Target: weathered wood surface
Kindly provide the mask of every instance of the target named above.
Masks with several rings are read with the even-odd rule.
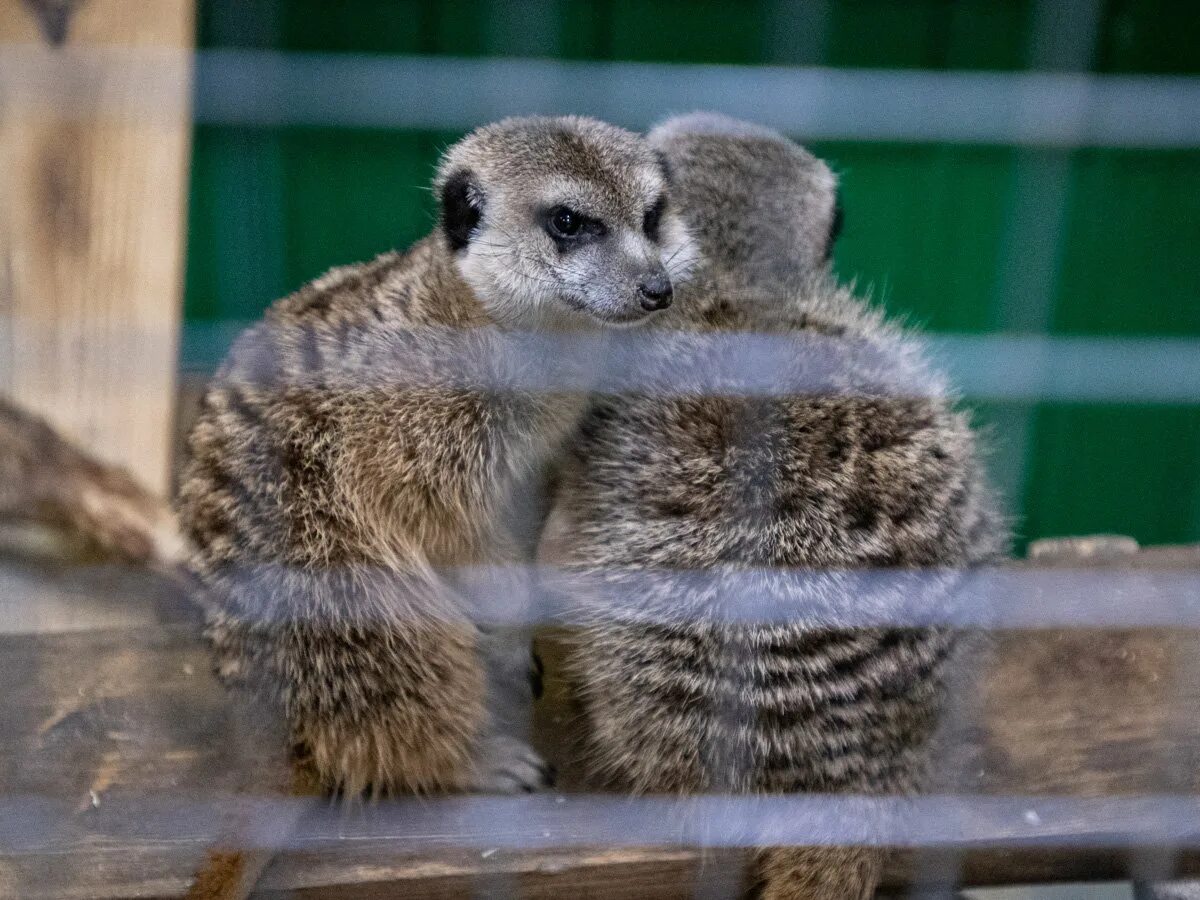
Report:
[[[686,896],[741,865],[741,850],[582,848],[578,832],[556,829],[554,798],[508,799],[513,817],[491,846],[486,806],[467,799],[454,816],[436,802],[343,812],[321,799],[287,797],[286,744],[270,716],[231,701],[211,676],[196,617],[179,597],[147,578],[106,568],[88,599],[78,576],[44,565],[4,563],[10,585],[39,580],[71,582],[81,605],[109,611],[121,600],[138,611],[132,626],[105,629],[105,612],[94,630],[52,634],[0,634],[0,896],[25,898],[178,897],[214,841],[281,846],[255,896],[343,898],[504,896],[637,898]],[[962,686],[942,737],[931,791],[973,797],[1027,797],[1030,811],[1053,809],[1053,798],[1115,798],[1100,816],[1058,821],[1037,840],[1018,827],[1006,833],[1002,817],[965,819],[968,830],[983,822],[990,839],[897,854],[888,883],[953,881],[982,884],[1126,877],[1139,866],[1159,865],[1151,874],[1200,873],[1196,834],[1177,834],[1179,853],[1156,837],[1153,798],[1195,796],[1200,735],[1200,694],[1195,676],[1200,634],[1185,629],[1061,630],[1002,632],[978,658],[980,678]],[[538,728],[563,771],[563,807],[591,802],[571,794],[583,781],[563,752],[578,717],[561,679],[551,676]],[[1159,549],[1099,565],[1196,567],[1200,551]],[[1130,831],[1148,837],[1143,848],[1128,847]],[[456,835],[470,837],[469,846],[452,847]],[[1087,837],[1084,846],[1069,846],[1072,834]],[[1122,797],[1142,812],[1125,813]]]
[[[185,51],[193,42],[193,0],[5,0],[0,8],[0,392],[45,416],[58,428],[106,461],[121,463],[158,494],[167,490],[171,446],[175,374],[182,290],[182,261],[190,133],[190,74]],[[154,77],[139,77],[136,55],[167,52],[176,64],[157,68]]]

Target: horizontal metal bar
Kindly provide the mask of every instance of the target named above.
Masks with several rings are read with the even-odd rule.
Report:
[[[1152,338],[1074,337],[1038,335],[941,333],[920,337],[932,361],[947,373],[946,381],[968,399],[1015,402],[1057,401],[1066,402],[1200,404],[1200,341],[1186,338]],[[628,331],[603,336],[573,335],[537,336],[523,352],[514,338],[513,351],[549,356],[551,360],[597,360],[622,351],[630,356],[627,365],[611,365],[612,374],[580,372],[573,381],[566,366],[556,374],[563,380],[544,383],[531,380],[540,369],[525,369],[525,386],[532,389],[605,388],[605,378],[622,378],[625,386],[637,388],[634,373],[644,370],[656,347],[646,332]],[[788,336],[746,334],[707,336],[704,342],[730,361],[730,372],[719,374],[757,395],[783,394],[796,386],[779,378],[779,364],[801,346]],[[248,322],[187,322],[182,337],[182,365],[186,370],[211,372]],[[700,386],[717,375],[707,367],[694,372]],[[657,386],[660,391],[673,387],[669,383]]]
[[[579,624],[606,620],[632,624],[684,624],[695,621],[745,624],[788,623],[815,629],[884,626],[937,626],[990,630],[1058,628],[1200,628],[1200,571],[1102,568],[1047,568],[1003,567],[968,570],[827,570],[720,568],[704,571],[611,569],[583,576],[552,567],[511,565],[438,570],[443,583],[432,588],[460,601],[443,606],[465,619],[496,625]],[[282,567],[262,566],[225,574],[231,583],[242,582],[243,617],[262,622],[290,620],[322,621],[319,607],[300,613],[275,600],[300,578],[320,582],[324,596],[332,604],[347,590],[337,568],[306,574]],[[37,614],[28,604],[40,604],[46,588],[35,572],[0,568],[0,633],[38,633]],[[388,571],[372,573],[356,569],[353,589],[390,599],[387,622],[406,617],[406,595],[415,585]],[[95,583],[150,593],[153,578],[117,580],[111,567],[100,569]],[[81,566],[62,581],[64,593],[85,597],[90,571]],[[105,614],[108,606],[91,602],[93,628],[120,627],[126,624]],[[70,631],[90,627],[83,609]],[[370,626],[371,615],[359,609],[361,624]],[[142,617],[131,617],[127,627],[143,625]],[[250,608],[256,591],[261,591],[262,603]],[[428,597],[430,585],[416,585]]]
[[[815,357],[807,367],[815,376],[810,382],[783,374],[823,342],[830,361],[835,344],[810,335],[739,333],[708,335],[698,340],[642,331],[625,331],[602,334],[508,334],[493,344],[488,363],[510,362],[514,371],[500,379],[501,365],[476,366],[478,378],[492,377],[491,387],[536,391],[581,390],[642,391],[664,396],[730,389],[760,397],[830,389],[815,374],[821,371]],[[1200,341],[1193,338],[1134,338],[942,333],[920,336],[934,370],[946,373],[920,384],[904,378],[875,385],[890,392],[929,393],[931,386],[976,401],[1200,405]],[[249,321],[193,322],[183,325],[180,366],[186,372],[207,376],[214,371]],[[106,345],[95,351],[137,361],[141,348],[174,339],[173,334],[129,331],[88,338]],[[395,385],[419,375],[398,365],[360,367],[363,383],[382,378]],[[57,346],[48,332],[40,339],[36,324],[22,321],[20,353],[35,357],[43,347]],[[687,354],[700,347],[708,353],[703,365],[689,366]],[[454,371],[453,337],[446,339],[445,369]],[[6,326],[0,321],[0,343],[4,342]],[[138,387],[135,373],[130,391]]]
[[[171,118],[189,114],[184,88],[195,73],[195,116],[199,122],[253,126],[286,125],[463,130],[507,115],[572,113],[592,115],[641,130],[670,113],[704,108],[754,120],[808,140],[828,139],[1054,146],[1185,147],[1200,146],[1200,78],[1190,76],[1104,75],[1081,73],[849,69],[430,56],[294,53],[232,49],[181,53],[162,48],[60,48],[53,51],[13,44],[0,47],[0,102],[63,115],[128,115]]]
[[[824,139],[1053,145],[1194,146],[1200,142],[1200,78],[1074,74],[910,71],[614,62],[572,62],[530,59],[249,54],[243,51],[212,51],[199,57],[197,72],[197,116],[201,121],[359,125],[460,130],[507,115],[576,113],[592,115],[634,128],[646,128],[670,112],[704,108],[750,119],[809,140]]]
[[[982,335],[943,333],[920,338],[933,363],[946,371],[946,382],[968,399],[1011,402],[1062,402],[1200,404],[1200,340],[1184,338],[1124,338],[994,334]],[[781,377],[781,367],[819,341],[809,337],[744,333],[705,336],[700,343],[727,363],[724,370],[708,364],[688,370],[685,358],[679,364],[690,380],[660,378],[657,383],[642,380],[653,362],[666,375],[672,371],[660,363],[674,352],[672,338],[640,330],[604,334],[510,335],[498,347],[512,353],[514,361],[534,360],[540,364],[520,367],[520,387],[532,390],[653,390],[660,393],[703,391],[707,386],[732,386],[754,395],[780,395],[805,386]],[[248,321],[187,322],[182,335],[182,364],[186,371],[212,372]],[[128,334],[112,352],[135,352],[141,337]],[[686,337],[675,346],[686,349]]]
[[[583,794],[552,794],[516,797],[461,796],[395,800],[343,808],[327,800],[240,795],[195,797],[173,793],[158,795],[105,795],[81,818],[77,803],[33,796],[0,798],[0,854],[96,852],[126,845],[159,846],[184,842],[236,841],[239,846],[306,850],[363,848],[377,844],[391,852],[420,853],[449,848],[539,849],[592,846],[668,846],[735,847],[848,844],[900,847],[1109,847],[1162,845],[1193,847],[1200,845],[1200,797],[1171,795],[1092,798],[1000,796],[922,796],[909,798],[836,795],[649,797]],[[229,831],[230,820],[240,823],[236,832]]]

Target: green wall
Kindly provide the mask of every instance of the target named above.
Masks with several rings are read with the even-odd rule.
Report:
[[[847,221],[835,264],[889,307],[934,332],[1200,338],[1200,150],[1056,149],[930,144],[823,142],[811,145],[841,173]],[[1083,3],[982,0],[592,0],[448,0],[253,0],[200,0],[199,46],[238,47],[301,51],[537,56],[570,58],[942,69],[1086,68],[1100,73],[1200,73],[1200,4],[1192,0],[1097,0]],[[409,243],[427,231],[434,215],[427,186],[437,154],[457,134],[384,130],[204,125],[195,131],[185,312],[190,323],[254,317],[267,303],[328,268]],[[1008,496],[1022,538],[1106,530],[1132,534],[1144,542],[1200,540],[1200,403],[1191,405],[973,403],[980,424],[989,428],[994,474]],[[1093,32],[1075,28],[1080,8],[1095,9]],[[804,28],[780,29],[798,15]]]

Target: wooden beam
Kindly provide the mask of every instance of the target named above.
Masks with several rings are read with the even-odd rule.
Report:
[[[391,897],[451,898],[485,895],[530,897],[691,898],[698,886],[743,864],[743,850],[719,849],[556,846],[514,811],[507,847],[485,847],[479,837],[489,825],[460,815],[439,821],[436,799],[422,804],[422,821],[433,823],[415,839],[395,837],[412,830],[412,818],[391,819],[405,827],[371,831],[397,809],[386,804],[343,819],[325,799],[291,796],[286,742],[275,717],[225,693],[212,677],[195,612],[166,586],[110,566],[89,577],[44,563],[0,566],[10,583],[69,584],[82,612],[95,604],[99,624],[118,601],[139,610],[137,627],[68,633],[0,635],[0,895],[33,898],[178,897],[218,837],[282,847],[254,896],[343,900]],[[1058,629],[1002,632],[968,661],[977,678],[964,679],[938,744],[930,793],[967,798],[1028,798],[1030,811],[1052,808],[1052,798],[1111,800],[1112,817],[1071,820],[1036,842],[982,814],[967,823],[991,823],[991,839],[895,854],[886,882],[893,892],[910,883],[997,884],[1119,878],[1158,864],[1153,875],[1200,874],[1200,832],[1180,836],[1180,847],[1123,836],[1122,804],[1196,796],[1200,756],[1200,686],[1195,678],[1200,632],[1184,629]],[[576,707],[550,653],[546,697],[538,712],[539,731],[563,775],[564,803],[587,784],[570,748],[578,740]],[[1198,566],[1200,552],[1185,549],[1149,551],[1102,564],[1126,569]],[[473,834],[474,846],[452,846],[455,828]]]
[[[181,299],[187,177],[191,132],[189,50],[193,42],[193,0],[10,0],[0,4],[0,309],[0,392],[45,416],[64,433],[105,460],[125,465],[154,491],[167,491]],[[146,57],[167,61],[154,78],[129,77]]]

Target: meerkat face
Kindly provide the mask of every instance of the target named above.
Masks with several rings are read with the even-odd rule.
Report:
[[[698,260],[694,242],[669,199],[667,174],[661,159],[638,135],[597,121],[572,117],[509,119],[474,132],[446,153],[436,183],[441,203],[441,228],[460,273],[498,322],[527,326],[584,319],[619,328],[643,322],[672,304],[675,288],[689,275]]]

